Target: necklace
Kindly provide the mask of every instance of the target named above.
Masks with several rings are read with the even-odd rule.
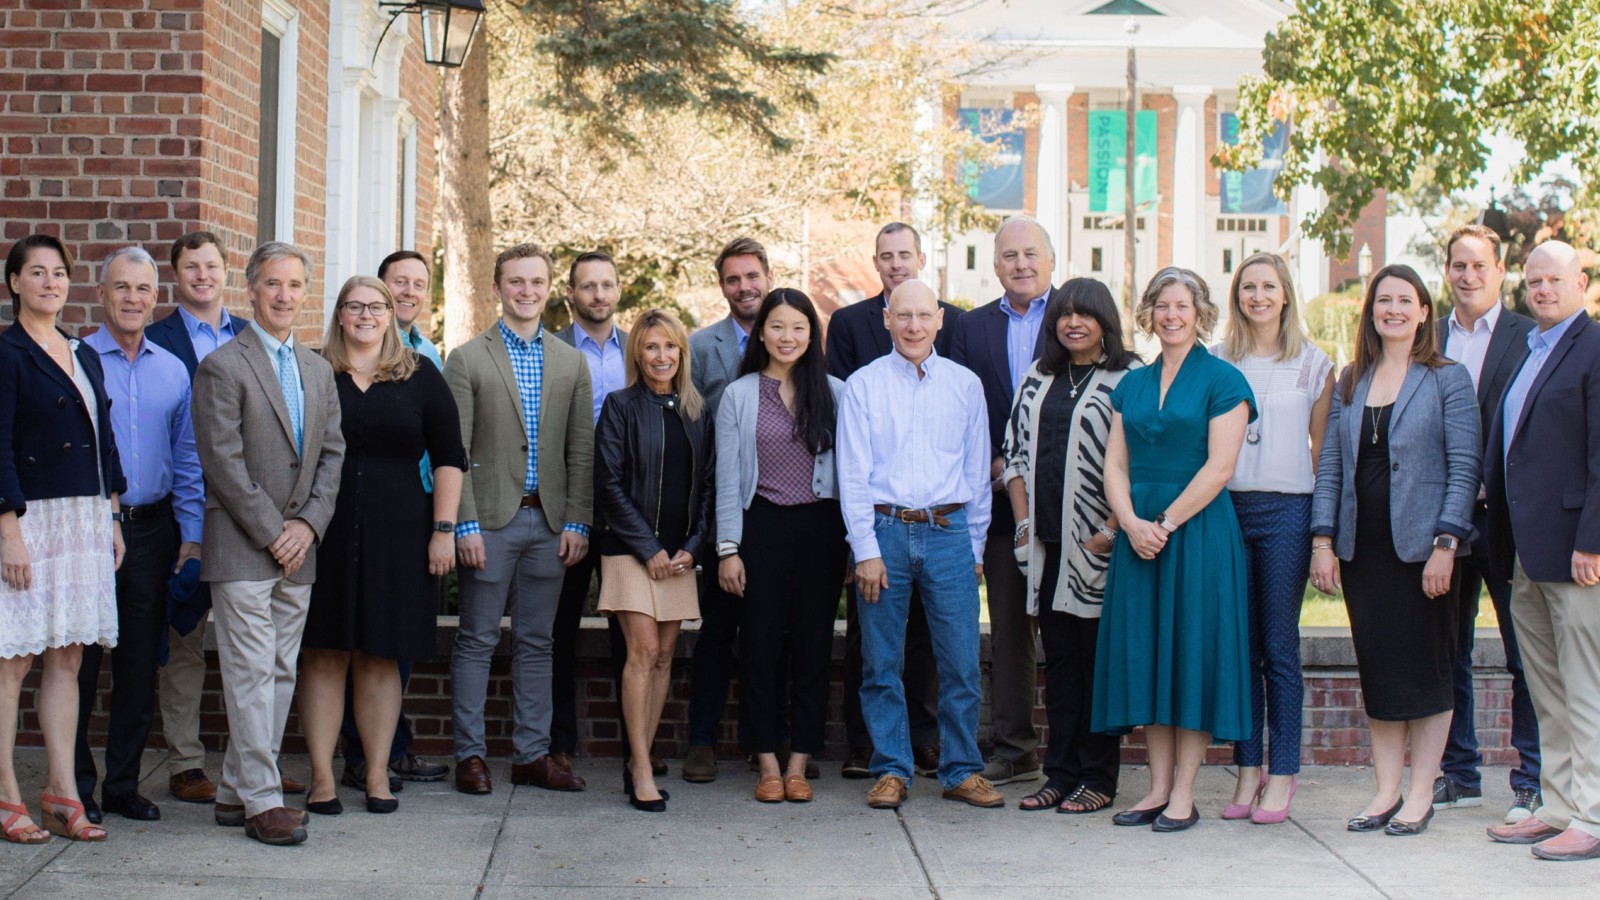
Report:
[[[1069,363],[1067,374],[1070,388],[1069,396],[1075,399],[1078,395],[1080,386],[1085,385],[1092,376],[1098,365],[1098,362],[1089,364],[1088,369],[1081,381],[1074,378],[1072,374],[1073,364]]]
[[[1370,443],[1375,446],[1379,443],[1379,420],[1381,407],[1368,407],[1371,415],[1373,434]]]

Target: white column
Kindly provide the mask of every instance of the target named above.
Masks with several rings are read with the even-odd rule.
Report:
[[[1072,92],[1072,85],[1048,84],[1035,87],[1040,105],[1039,139],[1036,178],[1036,217],[1050,237],[1056,256],[1051,282],[1058,284],[1065,279],[1068,268],[1068,206],[1066,164],[1067,100]]]
[[[1209,86],[1175,86],[1173,93],[1178,105],[1174,162],[1173,197],[1172,264],[1193,269],[1202,268],[1205,241],[1205,180],[1207,169],[1207,157],[1205,143],[1205,105],[1212,92]]]

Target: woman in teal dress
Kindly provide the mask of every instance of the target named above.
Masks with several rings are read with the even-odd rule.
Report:
[[[1158,832],[1182,831],[1199,820],[1192,796],[1195,779],[1211,739],[1240,740],[1249,735],[1251,708],[1246,576],[1243,546],[1235,514],[1226,490],[1256,404],[1246,379],[1235,367],[1209,354],[1202,344],[1219,316],[1203,280],[1189,270],[1169,266],[1155,275],[1134,312],[1140,329],[1158,339],[1161,353],[1155,365],[1130,372],[1112,393],[1113,416],[1105,466],[1106,497],[1123,530],[1113,549],[1098,641],[1091,726],[1095,731],[1121,734],[1143,725],[1153,781],[1149,793],[1129,810],[1114,816],[1115,825],[1148,825]]]

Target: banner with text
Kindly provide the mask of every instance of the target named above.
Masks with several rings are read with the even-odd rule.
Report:
[[[1287,204],[1273,194],[1273,184],[1282,167],[1288,139],[1287,126],[1279,121],[1274,131],[1264,140],[1261,166],[1241,172],[1221,171],[1221,213],[1226,214],[1287,215]],[[1229,145],[1237,145],[1239,136],[1239,122],[1236,113],[1224,113],[1221,117],[1222,142]]]
[[[1088,132],[1090,213],[1123,213],[1126,179],[1126,114],[1122,111],[1090,111],[1088,115]],[[1157,197],[1157,113],[1151,109],[1136,112],[1135,133],[1135,205],[1153,202]]]

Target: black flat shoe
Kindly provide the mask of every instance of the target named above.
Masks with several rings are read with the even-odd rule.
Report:
[[[389,814],[398,810],[398,800],[394,798],[376,798],[369,795],[365,799],[366,808],[369,813],[380,814]]]
[[[136,793],[128,796],[104,798],[102,806],[104,812],[117,814],[129,819],[145,821],[155,821],[161,818],[160,808],[148,799]]]
[[[1151,830],[1160,833],[1170,833],[1184,831],[1195,825],[1200,819],[1197,807],[1192,806],[1190,815],[1181,819],[1168,818],[1164,813],[1158,815],[1151,825]]]
[[[1112,817],[1113,824],[1119,826],[1150,826],[1166,811],[1167,803],[1160,806],[1141,810],[1135,809],[1118,813]]]
[[[333,816],[342,814],[343,808],[341,801],[336,797],[323,801],[307,801],[305,807],[309,812],[320,815]]]
[[[1384,830],[1384,834],[1392,836],[1414,836],[1422,834],[1427,829],[1435,810],[1430,806],[1424,816],[1416,822],[1408,822],[1398,819],[1391,819]]]
[[[96,825],[101,825],[103,821],[103,816],[101,808],[95,801],[90,794],[85,792],[81,794],[80,802],[82,803],[86,820],[91,824]]]
[[[1347,830],[1353,832],[1370,832],[1382,830],[1387,826],[1392,818],[1399,812],[1403,805],[1403,798],[1395,803],[1390,809],[1383,813],[1375,816],[1359,815],[1347,821]]]

